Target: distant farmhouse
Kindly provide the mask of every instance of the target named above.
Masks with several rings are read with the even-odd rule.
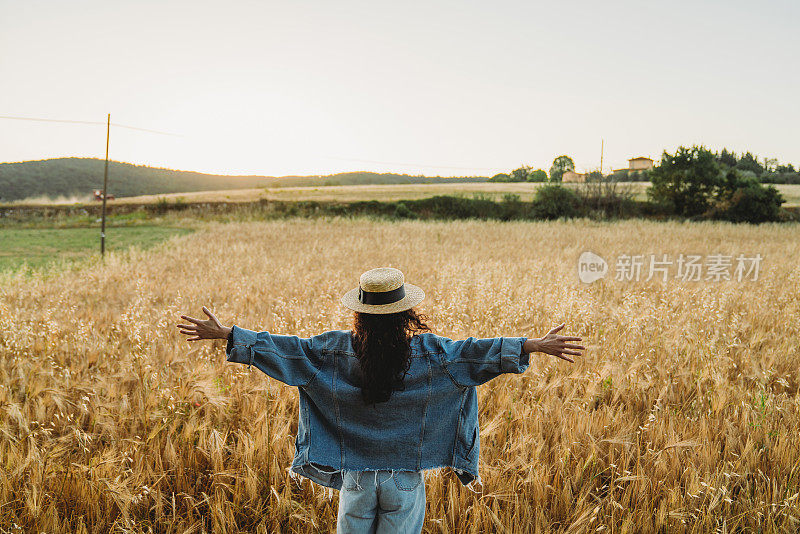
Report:
[[[617,175],[622,174],[628,175],[631,173],[639,174],[638,173],[652,169],[654,166],[654,160],[648,157],[640,157],[642,156],[629,159],[629,165],[627,168],[617,169],[613,169],[612,173]],[[586,182],[589,173],[579,173],[573,170],[566,170],[562,176],[562,182],[569,183],[581,183]]]
[[[573,182],[578,183],[586,181],[587,173],[578,173],[573,170],[568,170],[563,173],[562,178],[562,182]]]
[[[652,169],[654,166],[654,160],[648,157],[638,157],[629,159],[629,167],[620,169],[613,169],[612,171],[613,173],[632,172],[636,172],[648,170]]]

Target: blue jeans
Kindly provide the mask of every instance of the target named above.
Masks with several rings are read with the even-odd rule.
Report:
[[[426,504],[425,485],[422,472],[416,471],[392,471],[388,470],[370,471],[350,471],[343,471],[343,484],[340,492],[336,534],[386,534],[390,533],[403,534],[418,534],[422,532]]]

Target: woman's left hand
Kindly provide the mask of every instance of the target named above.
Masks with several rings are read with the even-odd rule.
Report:
[[[182,314],[181,318],[193,324],[188,325],[186,324],[177,324],[181,334],[194,337],[188,337],[186,341],[192,341],[206,339],[226,339],[231,330],[231,328],[222,325],[214,315],[203,305],[202,310],[209,318],[208,320],[202,320],[193,318]]]

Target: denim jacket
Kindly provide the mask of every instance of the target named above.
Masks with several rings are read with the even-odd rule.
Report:
[[[478,478],[479,438],[478,409],[476,387],[503,373],[522,373],[529,367],[529,355],[521,352],[525,337],[471,338],[456,341],[429,333],[417,334],[411,340],[411,363],[401,391],[393,391],[389,401],[372,405],[365,404],[355,380],[358,364],[349,330],[329,331],[308,338],[259,332],[233,326],[226,349],[227,361],[252,365],[273,378],[299,389],[299,422],[291,471],[324,486],[342,489],[342,470],[423,470],[451,466],[464,486]]]

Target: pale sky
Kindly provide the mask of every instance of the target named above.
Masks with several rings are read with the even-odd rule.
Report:
[[[319,174],[355,170],[450,176],[506,172],[522,164],[547,169],[560,153],[572,156],[579,172],[599,168],[601,139],[605,141],[604,170],[626,166],[628,157],[644,155],[656,159],[680,145],[703,144],[715,151],[724,146],[800,165],[800,0],[546,1],[300,1],[0,0],[0,115],[103,122],[111,112],[112,122],[175,133],[181,137],[112,128],[111,159],[142,164],[226,174]],[[0,162],[70,156],[104,157],[105,129],[99,126],[0,120]]]

